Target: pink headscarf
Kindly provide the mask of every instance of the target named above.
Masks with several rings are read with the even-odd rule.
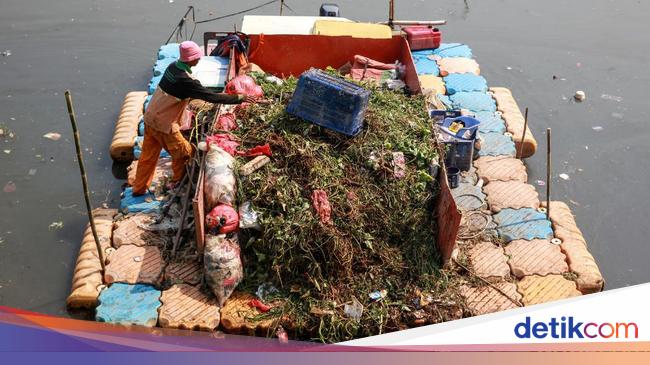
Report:
[[[199,59],[203,56],[203,52],[199,46],[195,42],[191,41],[184,41],[179,45],[180,51],[180,61],[185,62],[191,62]]]

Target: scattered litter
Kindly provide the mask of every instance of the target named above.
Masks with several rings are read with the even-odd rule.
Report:
[[[585,100],[586,96],[585,92],[581,90],[577,90],[574,96],[574,98],[575,100],[580,102]]]
[[[591,128],[593,129],[592,130],[599,132],[604,130],[605,129],[601,126],[595,126]]]
[[[37,171],[37,169],[31,169],[28,171],[28,175],[31,176],[32,176],[36,175]]]
[[[258,215],[256,211],[252,209],[251,203],[250,201],[246,201],[239,206],[239,225],[241,229],[254,229],[258,230],[262,228],[261,227],[258,222]]]
[[[370,299],[374,301],[379,301],[386,297],[388,292],[385,289],[380,291],[375,291],[369,294]]]
[[[614,112],[610,114],[612,115],[611,116],[617,119],[623,119],[624,115],[623,113]]]
[[[544,186],[546,185],[545,181],[540,180],[536,180],[536,184],[539,186]]]
[[[4,136],[4,129],[0,128],[0,137]]]
[[[62,136],[58,133],[54,132],[49,132],[42,136],[45,138],[55,141],[59,140],[61,137]]]
[[[170,5],[172,3],[174,3],[174,0],[169,0]]]
[[[401,179],[405,177],[406,175],[405,159],[404,154],[403,152],[394,152],[392,153],[393,163],[394,169],[393,174],[396,179]]]
[[[607,94],[603,94],[602,93],[601,98],[605,100],[609,100],[617,102],[621,102],[623,99],[622,97],[618,96],[611,95]]]
[[[245,164],[239,169],[240,175],[247,176],[251,174],[262,167],[270,162],[270,158],[265,155],[261,155],[263,156],[258,156],[253,159]]]
[[[576,67],[579,67],[577,68],[581,67],[581,63],[579,62],[577,62],[576,65]]]
[[[133,261],[136,262],[141,262],[142,260],[142,256],[135,256],[134,258],[133,256]]]
[[[564,180],[569,180],[570,178],[568,174],[564,173],[563,173],[558,176]]]
[[[11,152],[11,150],[7,149],[6,149],[2,151],[6,154],[10,154]]]
[[[328,197],[326,192],[322,190],[314,190],[311,197],[313,206],[317,213],[319,217],[320,222],[326,224],[331,223],[331,207],[329,202]]]
[[[288,343],[288,335],[287,333],[282,326],[279,326],[276,331],[276,335],[281,343],[284,344]]]
[[[508,70],[512,70],[512,67],[511,66],[507,66],[506,69]]]
[[[588,150],[590,148],[587,146],[585,146],[585,150]]]
[[[256,308],[260,311],[260,312],[265,313],[272,309],[272,307],[265,304],[260,301],[261,300],[256,299],[252,299],[249,303],[249,306]]]
[[[12,54],[11,50],[6,50],[1,53],[3,55],[1,56],[7,57],[12,55]]]
[[[63,228],[64,225],[62,221],[57,221],[59,222],[54,222],[50,224],[48,228],[51,230],[57,230]]]
[[[570,199],[569,202],[577,206],[581,206],[581,204],[575,201]]]
[[[5,185],[3,189],[4,193],[14,193],[16,190],[16,186],[14,182],[12,181],[8,181]]]
[[[58,208],[62,210],[66,210],[71,209],[76,207],[76,204],[73,204],[69,206],[64,206],[60,204],[58,204]]]
[[[269,283],[262,283],[258,288],[256,292],[256,296],[261,300],[266,300],[269,295],[275,294],[279,293],[278,289],[271,284]]]
[[[344,313],[349,317],[356,321],[358,323],[360,322],[363,312],[364,308],[362,304],[353,296],[352,299],[352,303],[350,304],[345,304],[344,309]]]
[[[274,83],[279,86],[283,85],[283,80],[275,76],[272,75],[265,78],[266,81]]]

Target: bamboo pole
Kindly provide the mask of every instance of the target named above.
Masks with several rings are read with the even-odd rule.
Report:
[[[283,10],[285,5],[284,4],[284,0],[281,0],[280,3],[280,16],[284,15],[283,14]]]
[[[546,211],[547,219],[550,219],[550,205],[551,183],[551,128],[547,128],[547,172],[546,195]]]
[[[524,126],[522,136],[520,143],[519,152],[519,158],[522,159],[523,157],[523,150],[524,142],[526,134],[528,121],[528,108],[527,106],[525,110],[524,121]]]
[[[393,30],[394,26],[393,22],[394,20],[394,0],[390,0],[389,3],[389,15],[388,24]]]
[[[81,151],[79,134],[76,123],[76,118],[73,106],[71,94],[69,90],[65,90],[65,98],[74,136],[76,151],[82,182],[86,206],[92,233],[96,244],[96,248],[102,271],[102,274],[105,270],[105,266],[104,257],[96,230],[91,204],[86,172]]]

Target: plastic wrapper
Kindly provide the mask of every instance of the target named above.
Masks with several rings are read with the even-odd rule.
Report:
[[[224,302],[230,297],[236,287],[241,281],[243,277],[243,269],[240,254],[240,248],[236,238],[232,239],[227,239],[225,235],[220,235],[216,236],[210,235],[206,235],[206,243],[204,253],[204,265],[206,282],[217,299],[219,307],[223,307]]]
[[[252,209],[252,205],[250,201],[242,203],[239,207],[239,228],[244,229],[249,229],[262,230],[258,220],[258,216],[257,212]]]
[[[236,197],[236,181],[233,168],[235,160],[230,154],[219,147],[209,143],[209,150],[206,157],[206,162],[204,188],[205,201],[207,210],[211,210],[219,204],[233,205]]]
[[[225,113],[219,117],[216,124],[216,128],[219,130],[227,131],[225,132],[236,130],[238,129],[238,125],[236,121],[236,117],[235,114],[231,113]]]

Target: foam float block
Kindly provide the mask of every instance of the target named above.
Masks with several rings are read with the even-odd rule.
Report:
[[[452,73],[444,77],[444,81],[447,89],[448,94],[454,94],[458,92],[486,92],[488,89],[487,85],[487,81],[481,76],[470,73]]]
[[[516,153],[515,145],[511,137],[498,133],[480,133],[481,141],[481,149],[478,151],[480,156],[503,156],[514,157]]]
[[[169,65],[177,61],[173,58],[163,58],[165,59],[157,60],[153,67],[153,75],[156,76],[161,76],[165,71]]]
[[[510,90],[503,87],[493,87],[489,89],[493,96],[497,104],[497,108],[502,114],[502,118],[505,119],[507,131],[511,133],[515,142],[517,150],[521,152],[523,158],[527,158],[533,155],[537,149],[537,143],[529,127],[524,128],[525,124],[525,119]],[[522,136],[524,138],[522,146]]]
[[[214,331],[219,325],[220,321],[219,308],[214,297],[205,295],[199,288],[184,284],[177,284],[162,292],[159,320],[160,326],[164,328],[171,328],[208,331]]]
[[[582,294],[577,290],[575,282],[566,279],[561,275],[550,275],[542,277],[535,275],[525,277],[517,283],[517,290],[522,296],[522,303],[527,306],[555,301],[578,296]]]
[[[157,247],[149,246],[142,247],[131,245],[125,245],[120,247],[107,258],[108,262],[105,269],[104,280],[107,284],[118,282],[133,284],[157,284],[162,277],[162,272],[164,263],[160,251]]]
[[[138,136],[144,136],[144,132],[145,128],[144,120],[142,117],[138,124]]]
[[[470,47],[466,45],[458,43],[442,43],[439,48],[435,49],[432,53],[441,57],[446,58],[460,57],[467,58],[472,58],[472,51]]]
[[[530,208],[512,209],[503,209],[498,213],[493,215],[493,219],[497,225],[497,230],[501,238],[506,242],[510,242],[519,239],[529,240],[538,239],[552,239],[553,233],[550,221],[546,219],[546,214]]]
[[[121,283],[115,283],[108,288],[103,290],[99,296],[99,305],[96,309],[96,321],[124,325],[139,325],[148,327],[152,327],[156,326],[158,319],[158,309],[161,305],[160,299],[161,293],[152,286],[139,284],[133,285]]]
[[[517,285],[507,282],[492,284],[500,290],[495,289],[490,286],[473,287],[466,285],[460,286],[460,293],[472,315],[476,316],[485,314],[498,312],[520,307],[522,295],[517,292]],[[504,292],[507,296],[503,295]]]
[[[198,285],[203,277],[203,271],[202,266],[197,260],[192,260],[190,261],[169,263],[164,272],[164,281],[176,284],[186,283],[192,285]]]
[[[158,232],[146,229],[149,225],[154,224],[157,218],[156,214],[137,213],[137,214],[127,216],[123,219],[114,223],[113,240],[113,247],[118,248],[125,245],[146,246],[163,246],[167,240]]]
[[[440,72],[439,66],[436,61],[428,58],[418,58],[414,60],[417,74],[420,75],[428,75],[439,76]]]
[[[495,278],[502,279],[510,275],[510,269],[503,248],[497,246],[491,242],[479,242],[469,250],[467,254],[473,270],[475,274],[482,278]]]
[[[243,334],[268,336],[277,323],[278,318],[259,318],[260,312],[255,308],[250,306],[250,301],[257,298],[251,294],[235,291],[226,301],[221,311],[221,325],[226,332],[234,334]]]
[[[457,206],[460,210],[475,210],[479,209],[485,205],[486,195],[482,192],[481,188],[473,184],[461,183],[458,187],[451,190],[455,202]]]
[[[159,83],[162,78],[162,75],[158,76],[154,76],[153,79],[152,77],[148,84],[148,93],[149,95],[153,95],[158,86]]]
[[[551,201],[549,213],[555,236],[563,241],[560,246],[562,251],[566,256],[570,271],[577,275],[576,283],[579,290],[584,294],[588,294],[602,291],[604,287],[604,280],[596,262],[594,258],[588,250],[586,241],[576,223],[574,217],[569,208],[564,202]]]
[[[478,119],[481,123],[479,126],[479,131],[486,133],[503,133],[507,132],[505,122],[498,113],[494,112],[484,111],[474,112],[474,118]]]
[[[444,77],[445,76],[456,73],[460,74],[467,73],[471,73],[476,75],[480,75],[480,69],[479,64],[474,60],[469,58],[459,57],[454,58],[441,58],[437,60],[437,62],[439,69],[439,74]]]
[[[484,186],[483,190],[487,195],[487,202],[492,212],[497,212],[507,208],[516,209],[527,208],[538,209],[540,205],[539,196],[534,186],[518,181],[493,181]]]
[[[526,167],[520,159],[506,156],[483,156],[474,161],[479,178],[483,179],[485,184],[496,181],[518,181],[523,183],[527,182],[527,174]]]
[[[437,76],[431,75],[420,75],[418,76],[422,92],[425,94],[429,93],[440,94],[446,94],[447,91],[443,79]]]
[[[100,287],[103,283],[102,270],[101,264],[96,249],[96,244],[89,223],[86,227],[80,247],[78,256],[73,274],[71,292],[67,299],[67,305],[71,308],[94,308],[97,304],[97,300]],[[113,227],[113,218],[117,213],[117,209],[107,209],[99,208],[93,210],[93,214],[96,230],[103,253],[106,254],[106,250],[111,246],[111,238]]]
[[[115,128],[111,144],[109,150],[112,159],[118,161],[129,161],[133,160],[133,148],[138,132],[138,124],[143,114],[143,104],[146,97],[146,92],[140,91],[128,92],[125,97]]]
[[[167,58],[171,58],[178,59],[180,58],[180,53],[179,44],[177,43],[170,43],[161,46],[158,51],[158,58],[159,60]]]
[[[162,202],[157,200],[154,194],[148,192],[141,196],[132,196],[132,189],[133,188],[129,187],[124,190],[120,204],[120,210],[124,213],[139,213],[137,212],[150,213],[157,212],[161,208]]]
[[[490,95],[484,92],[458,92],[448,97],[456,109],[466,109],[474,113],[483,111],[492,112],[496,112],[496,104]]]
[[[561,251],[560,246],[554,244],[547,240],[533,239],[535,240],[515,240],[509,243],[505,248],[505,252],[508,257],[508,262],[513,274],[518,278],[531,275],[545,276],[551,274],[562,274],[568,272],[568,267],[565,260],[565,256]]]

